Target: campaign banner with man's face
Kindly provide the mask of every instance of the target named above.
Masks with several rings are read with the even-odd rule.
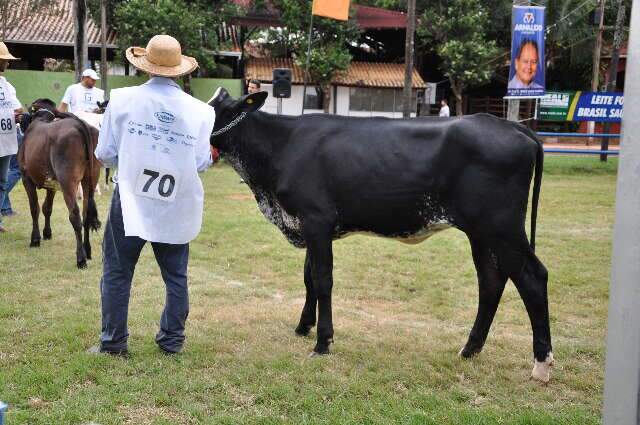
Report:
[[[539,97],[545,94],[544,40],[545,30],[545,8],[534,6],[513,6],[512,15],[512,34],[511,63],[507,93],[508,97]]]

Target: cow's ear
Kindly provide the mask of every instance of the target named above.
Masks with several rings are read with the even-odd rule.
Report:
[[[239,107],[242,112],[252,112],[261,108],[264,104],[268,95],[268,93],[264,91],[253,93],[245,96],[241,99]]]
[[[218,87],[217,89],[211,98],[207,102],[210,106],[214,106],[219,103],[224,99],[228,97],[229,97],[229,95],[227,91],[224,87]]]

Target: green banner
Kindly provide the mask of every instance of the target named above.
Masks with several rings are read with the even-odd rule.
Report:
[[[538,120],[543,121],[566,121],[572,101],[575,95],[575,92],[551,92],[547,91],[545,95],[540,98],[538,113]]]

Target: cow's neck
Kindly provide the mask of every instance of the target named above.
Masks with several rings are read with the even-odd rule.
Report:
[[[249,114],[238,126],[228,133],[221,147],[221,152],[245,181],[254,189],[270,190],[269,184],[272,180],[271,174],[273,151],[287,140],[292,127],[290,119],[276,115],[263,113],[258,111]]]

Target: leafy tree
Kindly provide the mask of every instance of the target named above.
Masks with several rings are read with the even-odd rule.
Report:
[[[353,20],[343,21],[313,16],[312,45],[309,70],[310,79],[320,86],[323,96],[323,106],[325,112],[329,112],[329,105],[331,97],[331,82],[339,73],[347,70],[352,58],[349,52],[349,45],[357,41],[360,32]],[[278,56],[293,56],[297,65],[305,68],[307,59],[309,19],[311,15],[311,2],[304,0],[272,0],[271,5],[280,11],[283,28],[268,30],[266,41],[273,55]]]
[[[427,42],[429,47],[434,50],[441,59],[440,68],[444,75],[449,79],[452,90],[456,98],[456,110],[458,115],[462,115],[462,94],[466,88],[483,84],[489,82],[493,74],[495,66],[492,61],[499,53],[495,41],[487,39],[487,29],[490,25],[489,14],[478,0],[449,0],[428,6],[422,14],[417,29],[418,34],[422,37],[423,42]]]
[[[158,34],[168,34],[173,36],[181,43],[183,54],[195,57],[200,65],[201,74],[208,75],[216,68],[213,55],[219,43],[215,28],[226,15],[213,6],[202,1],[170,0],[128,0],[120,3],[115,9],[113,20],[115,28],[118,32],[118,45],[122,51],[130,46],[145,46],[150,38]]]

